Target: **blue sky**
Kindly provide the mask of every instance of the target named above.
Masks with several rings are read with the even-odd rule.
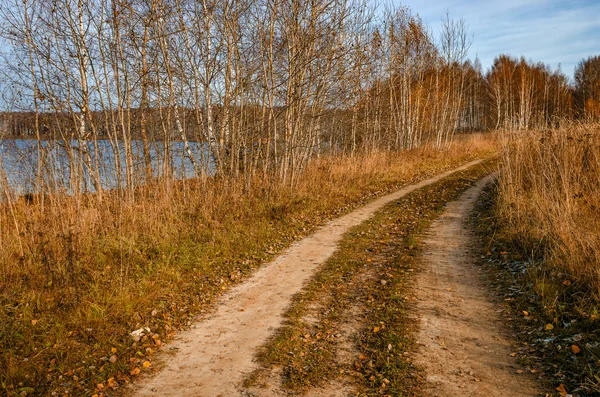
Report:
[[[600,0],[574,1],[542,0],[487,0],[480,1],[458,0],[393,0],[395,4],[409,6],[414,14],[418,14],[437,36],[446,9],[452,19],[464,18],[470,33],[474,35],[470,53],[471,60],[478,54],[485,71],[489,68],[496,56],[503,53],[549,64],[554,70],[560,64],[563,71],[568,77],[572,78],[575,65],[583,58],[593,55],[600,55]]]

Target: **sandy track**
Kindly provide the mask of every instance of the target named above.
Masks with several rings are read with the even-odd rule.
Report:
[[[477,160],[455,169],[415,184],[407,186],[393,193],[380,198],[346,215],[331,221],[312,235],[294,244],[273,261],[257,270],[253,276],[245,282],[233,288],[220,299],[216,311],[210,315],[200,319],[191,329],[181,333],[167,348],[178,352],[166,359],[166,367],[156,376],[133,386],[138,389],[130,393],[135,396],[179,396],[208,397],[221,396],[228,397],[241,395],[239,386],[245,375],[258,367],[252,360],[255,352],[281,324],[283,315],[293,295],[297,293],[323,262],[332,255],[345,232],[369,218],[384,205],[422,187],[433,183],[457,171],[467,169],[481,161]]]
[[[415,363],[425,369],[425,385],[420,396],[535,396],[539,393],[532,379],[526,373],[518,374],[516,361],[510,357],[510,342],[503,336],[497,311],[498,306],[489,302],[485,294],[485,287],[480,277],[480,269],[475,265],[471,247],[474,242],[472,233],[465,224],[465,218],[473,210],[475,202],[482,189],[491,177],[487,177],[461,195],[459,199],[448,204],[445,213],[433,223],[428,236],[423,243],[425,248],[424,259],[425,270],[418,276],[415,293],[417,297],[416,312],[420,320],[421,327],[417,340],[420,352],[415,357]]]

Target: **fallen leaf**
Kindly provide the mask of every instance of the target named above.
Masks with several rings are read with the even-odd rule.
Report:
[[[549,323],[547,325],[546,323],[545,329],[548,330],[552,330],[554,329],[554,325]]]
[[[521,369],[517,370],[516,371],[517,374],[522,374],[524,371]]]
[[[568,394],[566,389],[564,385],[562,384],[561,384],[555,389],[560,393],[561,397],[567,396],[566,395]]]
[[[374,327],[373,332],[376,333],[380,331],[380,327]]]
[[[130,375],[137,375],[141,372],[140,368],[136,368],[138,367],[134,368],[131,372],[130,370]]]
[[[581,349],[576,345],[572,345],[571,348],[574,354],[577,354],[581,352]]]
[[[146,368],[152,367],[151,366],[152,364],[148,361],[144,361],[143,363],[143,367]]]
[[[523,315],[525,316],[529,316],[529,313],[527,311],[523,311]]]
[[[114,389],[118,387],[118,383],[115,381],[114,377],[112,377],[107,380],[108,387]]]
[[[569,280],[565,280],[562,284],[566,286],[569,286],[573,283]]]
[[[38,321],[39,320],[33,319],[32,318],[31,323],[32,325],[36,325]]]
[[[114,347],[112,348],[111,349],[111,353],[116,353],[117,351],[118,350]]]

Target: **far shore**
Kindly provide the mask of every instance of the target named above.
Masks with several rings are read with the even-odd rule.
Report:
[[[10,140],[29,140],[34,141],[39,139],[35,136],[31,135],[0,135],[0,142]],[[59,138],[48,135],[40,135],[40,140],[46,141],[53,140],[63,140],[63,137]],[[95,138],[97,140],[109,140],[111,139],[107,136],[102,135]],[[192,139],[188,139],[187,142],[192,143],[202,143],[202,141]],[[184,142],[179,138],[173,139],[169,142]],[[157,140],[149,139],[149,142],[162,142],[162,140]],[[142,140],[138,136],[131,139],[134,140]],[[71,137],[72,140],[76,140],[76,137]]]

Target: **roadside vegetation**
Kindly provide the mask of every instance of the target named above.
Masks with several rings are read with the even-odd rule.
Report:
[[[47,197],[42,205],[23,198],[3,204],[0,208],[0,287],[0,390],[7,395],[40,395],[69,392],[74,395],[111,394],[113,389],[131,381],[141,371],[152,370],[152,356],[175,332],[208,307],[223,290],[245,278],[252,270],[322,223],[398,186],[450,169],[473,158],[489,156],[496,148],[492,135],[467,135],[458,140],[445,152],[428,149],[361,157],[322,158],[312,163],[294,190],[282,183],[268,183],[258,179],[249,187],[245,181],[225,184],[216,179],[205,182],[190,180],[141,187],[136,201],[126,201],[117,194],[106,194],[100,204],[94,196]],[[145,327],[150,329],[136,343],[128,333]]]
[[[422,234],[431,222],[444,208],[446,204],[479,179],[491,172],[493,162],[489,161],[452,175],[430,186],[414,192],[388,205],[370,220],[352,229],[345,237],[340,248],[314,277],[306,289],[297,295],[286,315],[286,322],[260,352],[259,361],[264,367],[247,378],[246,387],[260,395],[263,387],[271,387],[270,392],[317,395],[331,387],[356,396],[387,396],[418,395],[419,372],[410,359],[414,343],[415,317],[410,315],[410,292],[413,279],[419,268]]]
[[[492,190],[480,216],[479,225],[487,240],[487,254],[492,264],[491,280],[505,300],[508,310],[506,317],[513,325],[522,344],[516,352],[533,373],[542,373],[541,379],[553,386],[561,394],[598,395],[600,391],[600,281],[600,125],[591,123],[585,124],[572,123],[557,129],[502,134],[501,171],[498,186]]]

